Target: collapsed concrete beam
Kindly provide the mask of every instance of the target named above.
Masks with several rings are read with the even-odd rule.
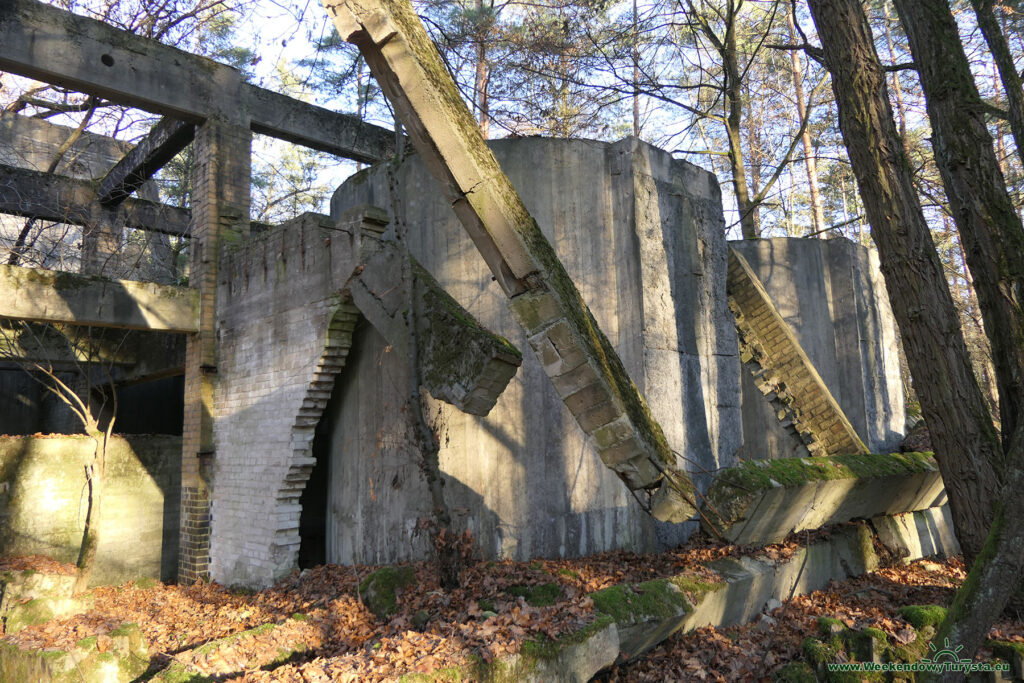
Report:
[[[38,322],[184,333],[196,332],[198,328],[198,294],[195,289],[124,280],[117,280],[46,270],[4,265],[0,267],[0,318]]]
[[[181,208],[139,199],[126,199],[115,209],[104,208],[97,201],[97,183],[58,175],[0,165],[0,213],[10,214],[67,224],[87,226],[104,225],[123,225],[142,230],[180,236],[189,236],[190,211]]]
[[[931,453],[898,453],[894,454],[864,454],[748,461],[720,472],[713,481],[705,500],[705,525],[713,527],[733,544],[764,544],[780,542],[790,533],[858,519],[916,511],[943,505],[946,497],[941,476]]]
[[[585,433],[593,437],[603,462],[620,476],[630,488],[654,490],[650,509],[658,519],[680,522],[694,514],[692,481],[679,467],[662,431],[559,260],[484,141],[426,33],[407,0],[322,0],[342,38],[357,45],[415,145],[503,290],[512,300],[511,308],[528,335],[549,377]]]
[[[231,67],[33,0],[6,0],[0,4],[0,69],[198,124],[211,116],[232,119],[239,110],[246,112],[254,131],[358,161],[369,162],[388,158],[394,154],[395,138],[393,131],[244,83],[239,72]]]
[[[867,453],[868,449],[861,439],[785,320],[777,310],[771,298],[747,261],[736,249],[730,247],[727,283],[729,306],[733,310],[741,346],[741,360],[752,372],[759,389],[776,407],[779,419],[788,422],[813,455],[831,455],[857,453]]]
[[[403,262],[406,257],[394,242],[364,240],[365,261],[357,270],[347,289],[360,312],[403,357],[408,356],[411,337],[404,309],[411,293],[420,379],[433,398],[447,402],[467,413],[484,416],[491,410],[522,362],[522,353],[508,341],[486,329],[467,311],[450,296],[424,267],[412,258],[411,271],[413,292],[409,292],[403,278]],[[383,211],[382,227],[388,222]]]
[[[151,130],[150,133],[112,168],[101,181],[98,192],[98,199],[101,204],[111,208],[120,204],[131,195],[191,142],[195,134],[195,125],[164,116]]]

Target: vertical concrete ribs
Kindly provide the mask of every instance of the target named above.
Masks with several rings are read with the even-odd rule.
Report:
[[[812,455],[829,455],[867,453],[867,448],[854,429],[785,321],[776,309],[770,297],[744,257],[730,247],[727,286],[730,309],[734,312],[741,349],[741,360],[750,370],[759,389],[776,409],[779,420],[793,429]]]

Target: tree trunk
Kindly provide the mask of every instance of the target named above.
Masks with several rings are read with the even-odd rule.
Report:
[[[959,37],[957,26],[945,0],[894,0],[905,27],[925,95],[927,110],[933,133],[932,146],[971,274],[992,352],[997,382],[1004,448],[1009,450],[1009,441],[1024,424],[1024,246],[1024,229],[1009,196],[984,116],[984,108]],[[993,465],[1000,471],[1002,463],[997,460]]]
[[[732,0],[730,0],[726,36],[719,49],[725,74],[724,92],[727,104],[726,130],[729,144],[728,154],[742,233],[744,239],[758,239],[761,235],[757,225],[757,206],[751,202],[747,182],[741,138],[743,108],[740,71],[737,59],[737,49],[735,35],[736,18]]]
[[[808,179],[811,207],[811,233],[820,234],[826,228],[817,175],[815,153],[810,135],[809,126],[805,126],[801,137],[804,152],[805,168]],[[801,122],[807,117],[805,94],[803,88],[803,73],[798,49],[790,51],[793,83],[797,110]],[[792,11],[786,13],[789,33],[791,42],[796,43],[798,39]]]
[[[860,0],[808,0],[824,50],[839,111],[839,123],[859,187],[905,351],[949,497],[958,538],[969,562],[981,551],[992,520],[991,502],[999,494],[999,483],[991,463],[999,461],[1001,446],[973,371],[945,276],[914,186],[911,168],[893,119],[884,74]]]
[[[488,36],[487,23],[483,24],[477,28],[475,44],[476,62],[474,86],[479,126],[482,136],[485,140],[489,138],[489,126],[490,122],[488,90],[489,84],[489,65],[487,59],[487,40]],[[483,22],[483,0],[476,0],[477,20]]]
[[[95,444],[93,461],[85,468],[88,487],[88,502],[82,542],[77,563],[77,572],[72,593],[77,595],[86,591],[95,565],[95,560],[100,539],[100,531],[105,473],[107,439],[104,433],[95,429],[88,429],[87,432]]]
[[[1024,91],[1020,75],[1015,67],[1014,60],[1005,36],[994,14],[992,0],[970,0],[976,14],[978,25],[981,30],[997,68],[1007,97],[1009,120],[1013,137],[1017,148],[1018,154],[1024,163]]]

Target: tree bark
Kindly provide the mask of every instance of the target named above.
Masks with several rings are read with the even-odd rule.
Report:
[[[1024,229],[1009,196],[984,116],[984,108],[959,37],[957,26],[945,0],[895,0],[919,72],[933,134],[934,154],[966,256],[992,352],[997,382],[1004,449],[1024,423],[1024,244]],[[1003,463],[996,461],[993,466],[1000,472]]]
[[[994,14],[992,0],[971,0],[979,26],[991,53],[1007,97],[1009,119],[1011,130],[1019,155],[1024,164],[1024,91],[1020,75],[1015,67],[1014,60],[1005,36]]]
[[[95,427],[91,428],[87,427],[86,431],[96,444],[92,462],[86,466],[86,475],[88,487],[88,503],[82,541],[76,566],[77,572],[72,592],[75,596],[86,591],[93,572],[100,537],[107,445],[107,435]]]
[[[839,122],[861,195],[914,382],[949,497],[958,538],[969,562],[980,553],[992,521],[991,501],[999,494],[999,483],[992,464],[1000,459],[1001,447],[982,394],[974,375],[946,279],[914,186],[911,168],[894,122],[885,77],[860,0],[808,0],[824,50],[839,111]]]
[[[474,86],[479,126],[482,136],[485,140],[489,138],[489,127],[490,123],[488,90],[490,77],[489,64],[487,60],[487,53],[488,23],[483,21],[483,0],[476,0],[477,20],[482,23],[477,27],[475,43],[476,60]]]
[[[728,153],[743,239],[757,239],[761,236],[757,223],[757,207],[751,200],[747,183],[741,137],[743,115],[742,84],[737,57],[735,30],[736,19],[732,0],[730,0],[725,39],[719,49],[725,74],[724,92],[727,104],[726,128],[729,146]]]

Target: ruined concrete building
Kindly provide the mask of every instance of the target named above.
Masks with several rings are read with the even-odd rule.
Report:
[[[127,436],[118,448],[97,577],[109,580],[140,575],[264,585],[313,562],[384,563],[425,558],[430,548],[416,526],[433,505],[419,465],[422,433],[408,401],[417,386],[427,391],[426,419],[439,444],[445,494],[457,530],[470,529],[484,557],[578,556],[613,549],[653,550],[681,541],[696,529],[701,491],[725,497],[715,474],[753,462],[812,456],[862,458],[858,477],[871,479],[870,458],[897,448],[905,424],[895,329],[873,253],[846,240],[776,239],[727,244],[719,186],[713,175],[634,138],[613,143],[532,138],[492,142],[499,167],[453,112],[403,91],[408,64],[436,74],[404,19],[381,22],[333,8],[340,30],[392,76],[388,88],[419,151],[394,161],[394,133],[251,86],[228,68],[30,0],[13,0],[0,9],[0,67],[166,116],[138,147],[90,162],[83,171],[41,175],[3,158],[0,211],[81,225],[83,248],[122,264],[113,245],[125,227],[188,238],[189,284],[109,278],[88,258],[78,274],[0,266],[0,318],[132,330],[112,361],[125,398],[118,419],[127,432],[162,432],[164,437]],[[0,553],[74,554],[78,441],[23,436],[4,439],[0,448]],[[250,143],[253,131],[373,164],[345,181],[333,197],[330,216],[308,214],[278,226],[249,225]],[[892,501],[842,499],[807,481],[765,479],[818,511],[818,522],[933,508],[944,498],[930,465],[915,462],[895,474]],[[15,366],[52,350],[12,342],[0,378],[0,432],[28,436],[53,423]],[[188,143],[196,159],[192,207],[180,210],[137,195],[141,183]],[[788,518],[755,535],[749,522],[766,496],[745,489],[711,512],[737,535],[755,541],[795,526]],[[4,146],[29,145],[20,122],[4,115]]]

